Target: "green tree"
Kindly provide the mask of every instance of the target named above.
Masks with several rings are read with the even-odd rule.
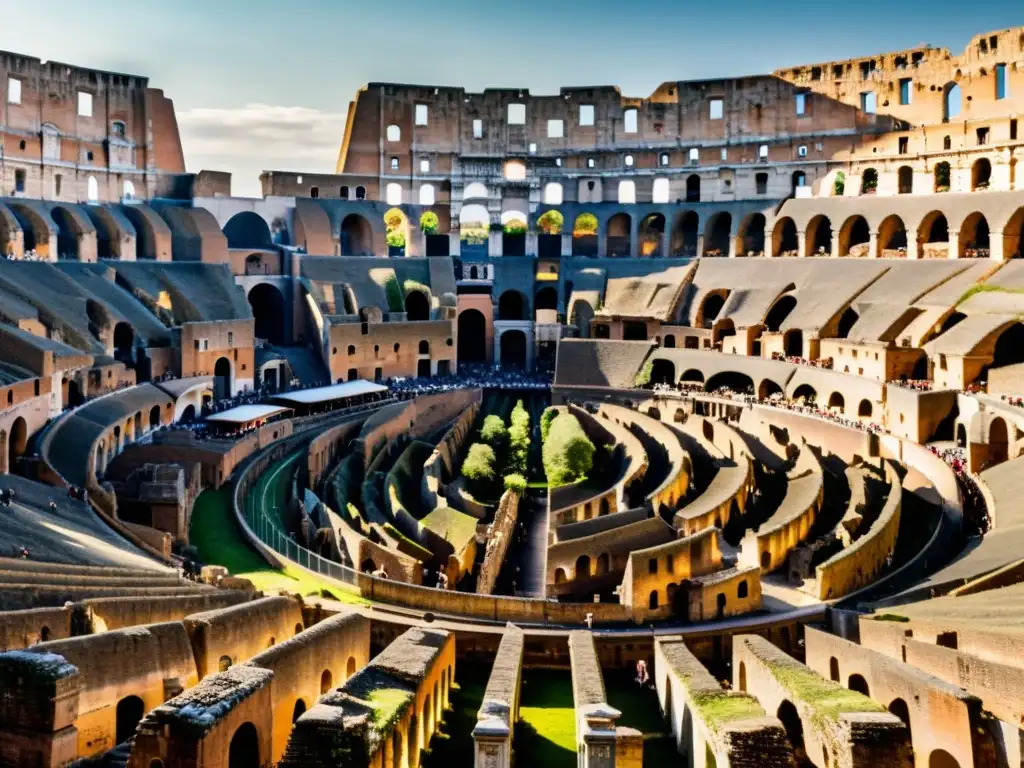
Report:
[[[638,373],[634,376],[634,383],[636,387],[643,387],[649,384],[653,370],[653,365],[652,361],[647,361]]]
[[[598,230],[598,221],[595,215],[588,213],[584,213],[579,215],[575,221],[573,235],[577,237],[592,235],[596,234]]]
[[[511,425],[509,433],[510,448],[505,467],[508,472],[522,474],[526,474],[530,442],[530,418],[529,413],[525,408],[522,400],[519,400],[512,412],[510,418]]]
[[[439,219],[436,213],[432,211],[426,211],[421,215],[419,225],[422,232],[427,235],[432,235],[437,233],[439,226]]]
[[[494,450],[488,445],[481,443],[471,445],[462,466],[462,474],[467,479],[470,491],[476,495],[484,496],[488,495],[495,479],[495,473],[494,466],[496,458]]]
[[[504,233],[512,235],[525,234],[527,231],[527,223],[519,219],[510,219],[504,226]]]
[[[842,196],[845,191],[845,174],[843,171],[839,171],[835,177],[833,191],[834,196]]]
[[[559,211],[551,209],[540,216],[537,222],[538,227],[544,234],[555,235],[560,234],[564,225],[564,217]]]
[[[548,435],[551,423],[558,415],[558,411],[553,408],[549,407],[542,414],[540,422],[541,435],[542,443],[546,442]]]
[[[560,413],[551,424],[548,434],[548,439],[544,442],[542,452],[544,466],[549,485],[556,486],[574,482],[582,478],[592,469],[595,447],[585,433],[576,417],[568,413]]]
[[[383,219],[387,229],[390,230],[399,228],[405,223],[405,215],[399,208],[391,208],[384,214]]]
[[[498,454],[503,453],[509,443],[509,431],[500,416],[491,414],[485,417],[480,432],[481,440],[488,445]]]
[[[526,478],[522,475],[518,473],[512,473],[504,477],[504,485],[506,489],[521,493],[525,490],[527,483]]]

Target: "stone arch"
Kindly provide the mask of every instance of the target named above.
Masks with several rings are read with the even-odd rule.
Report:
[[[909,708],[905,700],[901,698],[896,698],[888,705],[888,711],[900,719],[904,724],[908,731],[908,735],[912,737],[912,733],[911,718]]]
[[[65,259],[84,260],[91,256],[95,257],[95,249],[88,246],[87,241],[91,239],[94,247],[95,241],[95,228],[87,217],[78,210],[68,206],[56,205],[50,209],[50,216],[57,227],[57,252],[58,258]]]
[[[6,204],[20,225],[23,233],[23,247],[25,251],[34,250],[40,258],[46,259],[50,258],[51,229],[43,215],[32,206],[21,202],[10,200]]]
[[[971,175],[971,191],[983,190],[988,189],[991,183],[992,166],[991,161],[987,158],[983,157],[978,159],[972,164]]]
[[[816,399],[817,393],[814,387],[809,384],[805,383],[798,386],[794,391],[792,396],[794,400],[799,400],[805,402],[814,402]]]
[[[229,749],[228,768],[259,768],[262,764],[260,757],[259,735],[256,726],[247,721],[237,728],[230,741]]]
[[[506,369],[514,369],[525,370],[527,362],[527,341],[525,333],[521,330],[515,329],[502,332],[500,339],[501,359],[501,366]]]
[[[685,201],[689,203],[701,202],[701,177],[697,174],[692,174],[686,178],[685,197]]]
[[[746,374],[735,371],[720,371],[707,379],[705,386],[705,390],[709,392],[713,392],[723,387],[739,393],[754,392],[753,380]]]
[[[672,361],[661,358],[652,361],[652,365],[650,381],[653,384],[665,384],[674,385],[676,381],[675,378],[675,366]]]
[[[169,226],[157,213],[147,206],[135,204],[121,206],[117,209],[124,215],[135,230],[136,240],[136,259],[156,260],[160,259],[171,260],[171,232]]]
[[[134,362],[135,331],[132,325],[125,321],[120,321],[115,324],[113,334],[113,346],[114,356],[116,360],[129,364]]]
[[[629,256],[631,252],[631,234],[632,218],[628,213],[620,212],[610,216],[605,225],[606,233],[606,242],[607,256]]]
[[[843,312],[838,321],[836,333],[836,338],[840,338],[844,339],[849,337],[850,332],[859,319],[859,314],[852,306],[848,306]]]
[[[681,382],[688,382],[705,383],[705,377],[702,371],[691,368],[684,371],[679,380]]]
[[[988,258],[990,254],[990,229],[986,218],[981,212],[974,212],[964,219],[960,227],[958,239],[958,258]]]
[[[962,108],[962,92],[960,86],[955,82],[949,82],[943,88],[943,122],[947,122],[959,116]]]
[[[758,389],[758,400],[766,400],[777,394],[783,394],[784,390],[780,385],[773,380],[766,378],[760,382]]]
[[[1003,240],[1003,256],[1008,259],[1021,258],[1024,242],[1024,207],[1021,207],[1011,216],[1004,227]]]
[[[511,320],[515,321],[528,319],[526,310],[528,305],[526,297],[519,290],[506,290],[499,296],[498,311],[499,320]]]
[[[595,562],[595,575],[604,575],[608,573],[610,569],[610,557],[608,553],[602,553],[597,558]],[[607,499],[602,499],[603,504],[607,505]],[[607,510],[601,514],[607,514]]]
[[[867,168],[862,172],[861,179],[861,195],[876,194],[878,183],[878,171],[874,168]]]
[[[949,753],[942,749],[934,749],[929,756],[928,768],[960,768],[958,761]]]
[[[710,328],[716,320],[724,306],[727,299],[731,293],[731,289],[714,289],[707,292],[702,299],[695,318],[695,325],[699,328]]]
[[[924,258],[947,258],[949,254],[949,230],[947,218],[941,211],[932,211],[923,218],[919,226],[917,236],[919,248],[919,257]]]
[[[791,294],[787,293],[779,297],[772,305],[766,314],[764,322],[767,330],[771,332],[779,332],[783,323],[797,306],[797,298]]]
[[[591,335],[591,324],[594,314],[593,308],[589,302],[583,299],[577,299],[572,305],[569,320],[569,325],[575,325],[579,338],[589,338]]]
[[[214,368],[214,396],[218,399],[225,399],[229,397],[233,394],[233,366],[231,361],[226,357],[221,357],[217,359]]]
[[[644,217],[639,224],[638,235],[639,240],[638,247],[638,255],[646,257],[655,257],[662,256],[662,248],[666,226],[666,217],[660,213],[651,213]]]
[[[873,404],[867,399],[862,399],[858,406],[858,417],[863,418],[871,418],[873,414]]]
[[[483,183],[477,182],[473,182],[465,186],[462,200],[479,199],[484,199],[488,198],[488,189]]]
[[[342,221],[340,231],[340,250],[342,256],[374,256],[374,239],[372,226],[364,216],[356,213],[346,215]]]
[[[784,699],[780,704],[777,710],[776,715],[783,725],[790,743],[798,760],[806,756],[802,724],[797,709],[788,699]]]
[[[904,165],[899,168],[897,174],[898,187],[897,188],[898,194],[911,194],[913,191],[913,170],[910,166]]]
[[[328,669],[324,669],[321,674],[320,687],[320,691],[321,695],[325,694],[331,690],[333,680],[331,671]]]
[[[736,239],[735,252],[736,256],[763,256],[765,245],[766,219],[763,213],[757,212],[746,216],[740,223]]]
[[[805,256],[812,256],[816,255],[829,256],[832,252],[832,241],[833,237],[831,221],[827,216],[819,214],[813,217],[808,223],[805,235]]]
[[[783,217],[776,222],[772,234],[772,251],[774,256],[799,256],[799,242],[797,229],[792,217]]]
[[[248,292],[247,299],[252,311],[254,319],[254,337],[261,339],[265,339],[276,345],[284,344],[286,327],[285,298],[277,286],[269,283],[258,283]]]
[[[574,568],[574,579],[588,578],[592,575],[591,568],[591,558],[587,555],[581,555],[576,560]]]
[[[477,309],[466,309],[458,315],[458,362],[463,363],[482,363],[486,361],[486,350],[487,326],[485,316]]]
[[[907,247],[907,236],[905,224],[900,216],[896,214],[891,214],[883,220],[878,229],[877,248],[879,257],[905,256]]]
[[[134,695],[129,695],[119,700],[116,706],[115,717],[115,744],[122,744],[134,736],[137,726],[145,714],[145,705],[143,699]]]
[[[22,228],[15,216],[5,205],[0,204],[0,255],[6,256],[21,255],[24,247]]]
[[[841,413],[845,413],[845,399],[841,393],[835,390],[830,396],[828,402],[828,408],[831,410],[837,410]]]
[[[352,677],[356,673],[357,669],[357,664],[356,660],[354,656],[350,656],[347,661],[346,666],[346,680]]]
[[[535,298],[535,310],[557,310],[558,298],[558,293],[556,288],[552,286],[546,286],[537,291]]]
[[[829,662],[830,678],[833,682],[840,682],[841,679],[839,663],[837,657],[831,657]]]
[[[422,291],[414,290],[408,293],[405,297],[404,307],[407,321],[426,321],[430,319],[430,305],[427,297]]]
[[[746,693],[747,689],[747,671],[745,662],[741,661],[739,666],[738,677],[738,690],[743,693]]]
[[[694,257],[698,255],[698,248],[700,236],[700,224],[699,215],[694,211],[683,211],[676,215],[673,225],[671,240],[671,251],[673,256]]]
[[[995,417],[989,425],[988,435],[989,461],[990,464],[998,464],[1006,461],[1008,457],[1008,430],[1006,422],[1002,417]]]
[[[732,215],[726,211],[721,211],[712,215],[705,226],[703,256],[728,256],[730,251],[729,244],[732,226]]]
[[[839,256],[855,255],[860,256],[868,256],[867,248],[858,248],[858,246],[868,246],[870,238],[870,228],[865,218],[860,215],[855,215],[848,218],[843,224],[839,232]],[[855,254],[851,253],[854,248],[858,249]]]
[[[855,691],[869,697],[870,693],[868,684],[866,680],[862,675],[856,673],[849,676],[847,686],[850,690]]]
[[[942,193],[949,192],[951,188],[951,167],[949,162],[945,161],[941,161],[934,166],[933,173],[933,192],[938,193]]]
[[[231,217],[223,227],[223,231],[228,243],[228,248],[251,249],[267,249],[274,246],[269,224],[257,213],[250,211],[242,211]]]

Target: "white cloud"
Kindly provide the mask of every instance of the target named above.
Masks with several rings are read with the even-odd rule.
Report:
[[[237,195],[258,196],[260,192],[258,175],[262,170],[292,170],[310,172],[330,173],[334,171],[345,127],[345,113],[325,113],[310,108],[251,104],[235,109],[192,109],[177,114],[187,168],[194,173],[203,169],[230,171],[233,175],[233,193]]]

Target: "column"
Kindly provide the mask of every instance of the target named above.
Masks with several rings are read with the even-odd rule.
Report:
[[[990,231],[990,260],[1002,262],[1006,257],[1004,250],[1004,231]]]
[[[459,256],[461,252],[461,235],[457,228],[456,230],[449,232],[449,255],[454,256]]]
[[[474,756],[474,768],[511,768],[511,729],[496,712],[492,717],[478,721],[472,733],[475,745]],[[506,709],[505,718],[509,715]]]
[[[958,229],[956,232],[949,230],[948,254],[946,258],[954,260],[959,259],[960,241],[960,233]]]
[[[668,257],[672,256],[671,246],[672,240],[672,221],[666,216],[666,228],[662,240],[662,257]]]
[[[797,235],[798,239],[798,256],[802,258],[806,256],[806,242],[807,236],[805,231],[799,231]]]
[[[639,254],[639,228],[640,222],[637,214],[634,212],[630,218],[630,248],[629,257],[636,258]]]
[[[491,230],[488,235],[489,251],[489,255],[493,257],[503,255],[503,230]]]
[[[616,731],[615,722],[621,713],[606,704],[595,704],[578,709],[579,718],[577,723],[579,744],[578,761],[579,768],[616,768]]]
[[[538,235],[536,230],[528,230],[526,235],[525,252],[527,256],[532,256],[536,257],[538,254]]]
[[[562,232],[560,236],[561,240],[561,256],[572,256],[572,235],[571,228],[569,232]]]
[[[869,247],[868,258],[879,258],[881,255],[878,250],[878,232],[872,231],[869,236]]]

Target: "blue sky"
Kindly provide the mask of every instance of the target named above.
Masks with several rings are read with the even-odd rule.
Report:
[[[333,172],[348,103],[360,85],[370,81],[412,82],[467,87],[523,87],[546,94],[568,85],[619,85],[626,95],[648,95],[661,81],[753,74],[795,64],[865,55],[927,43],[960,51],[974,34],[1024,23],[1019,0],[997,0],[979,5],[945,0],[859,1],[843,5],[813,0],[724,0],[696,3],[689,0],[520,0],[516,3],[452,0],[293,0],[289,3],[255,0],[38,0],[8,4],[0,28],[0,48],[46,59],[143,75],[175,101],[189,170],[208,168],[234,172],[234,194],[258,195],[258,173],[265,168]]]

